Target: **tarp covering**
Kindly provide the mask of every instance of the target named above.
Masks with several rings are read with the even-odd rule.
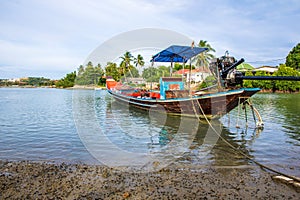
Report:
[[[176,62],[185,63],[191,58],[209,49],[207,48],[203,48],[187,46],[171,45],[173,46],[168,47],[167,49],[163,50],[152,57],[151,62]]]

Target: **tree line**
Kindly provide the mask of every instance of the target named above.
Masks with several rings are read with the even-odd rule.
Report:
[[[287,55],[285,64],[280,64],[277,71],[273,74],[268,73],[263,71],[259,71],[255,73],[255,74],[251,72],[248,72],[244,75],[249,76],[254,76],[252,75],[259,76],[295,76],[299,77],[300,75],[300,43],[298,43]],[[276,91],[293,92],[300,91],[300,82],[298,81],[280,81],[260,80],[245,80],[244,83],[244,87],[258,87],[267,90],[272,91]]]
[[[48,78],[40,77],[30,77],[26,78],[22,78],[18,80],[14,81],[10,81],[5,79],[0,79],[0,86],[11,86],[15,85],[22,86],[31,86],[38,87],[47,86],[51,86],[55,85],[55,80],[52,80]]]
[[[128,51],[120,57],[121,61],[119,65],[113,62],[108,62],[104,69],[98,63],[95,67],[91,61],[86,66],[80,65],[78,70],[66,75],[67,76],[60,80],[56,84],[57,87],[71,87],[75,84],[80,85],[98,85],[103,86],[105,85],[106,77],[111,77],[117,81],[123,80],[126,81],[126,77],[129,78],[143,77],[148,82],[158,82],[160,77],[170,75],[170,67],[165,66],[151,67],[145,68],[140,76],[137,67],[143,67],[145,63],[143,57],[139,54],[136,58]],[[288,91],[299,91],[300,87],[299,86],[300,82],[290,81],[276,81],[254,80],[245,80],[243,86],[246,87],[257,87],[268,90],[277,91],[275,90]],[[279,66],[277,72],[272,75],[275,76],[299,76],[300,64],[300,42],[291,50],[286,58],[286,63]],[[210,60],[215,57],[209,52],[216,52],[206,41],[200,40],[198,44],[199,47],[204,47],[208,48],[208,51],[202,53],[194,58],[192,68],[200,66],[208,66]],[[261,71],[255,73],[255,76],[272,76],[266,72]],[[178,70],[183,68],[182,64],[174,63],[174,70]],[[245,76],[253,76],[253,72],[246,72]],[[187,64],[185,68],[190,67]]]
[[[298,81],[282,81],[262,80],[244,80],[243,85],[245,87],[250,88],[255,87],[274,92],[277,91],[291,92],[295,92],[300,90],[300,82]],[[246,72],[245,76],[296,76],[300,76],[300,72],[295,69],[286,66],[286,64],[280,64],[277,71],[272,74],[268,73],[264,71],[258,71],[254,73],[249,71],[250,72]]]
[[[161,76],[168,76],[170,73],[170,66],[166,66],[150,67],[143,70],[141,76],[137,68],[139,67],[143,67],[145,63],[143,57],[139,54],[135,57],[127,50],[120,58],[122,63],[118,64],[113,62],[108,62],[103,70],[99,63],[94,67],[92,62],[88,62],[87,66],[80,65],[77,71],[66,75],[67,76],[57,82],[56,87],[71,87],[75,84],[80,85],[96,85],[105,86],[105,77],[111,77],[117,81],[124,79],[125,82],[127,78],[133,78],[142,77],[148,82],[158,82]],[[208,51],[204,52],[200,55],[196,56],[193,61],[197,66],[208,66],[209,62],[214,56],[209,52],[216,52],[205,40],[200,40],[197,47],[204,47],[208,48]],[[175,71],[183,68],[183,65],[178,63],[175,63],[173,68]],[[189,65],[185,65],[184,68],[186,69],[190,67]],[[195,65],[192,65],[192,69],[195,69]]]
[[[80,65],[77,71],[67,74],[63,79],[59,80],[56,84],[57,87],[72,87],[76,84],[77,85],[94,85],[105,86],[106,81],[106,77],[110,76],[117,81],[121,80],[121,78],[128,77],[140,77],[137,67],[140,66],[144,66],[144,62],[143,57],[139,54],[135,57],[131,55],[131,53],[127,51],[124,55],[120,57],[121,63],[118,65],[112,62],[108,62],[103,70],[100,64],[97,64],[95,67],[91,61],[88,62],[86,66]]]

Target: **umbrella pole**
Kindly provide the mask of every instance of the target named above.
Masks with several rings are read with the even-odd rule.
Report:
[[[171,60],[170,73],[170,77],[172,77],[172,73],[173,61]]]
[[[191,60],[190,58],[190,62],[189,75],[189,88],[188,86],[189,92],[189,96],[191,96],[191,73],[192,69]]]
[[[184,82],[184,76],[185,66],[185,62],[183,62],[183,63],[182,67],[183,65],[182,70],[182,82]]]

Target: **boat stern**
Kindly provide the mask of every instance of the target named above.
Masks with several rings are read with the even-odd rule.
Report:
[[[112,90],[111,89],[116,87],[117,83],[113,78],[109,77],[106,79],[106,87],[108,90]]]

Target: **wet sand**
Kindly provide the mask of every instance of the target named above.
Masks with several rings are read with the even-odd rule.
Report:
[[[243,168],[219,167],[184,168],[176,166],[170,166],[159,171],[146,173],[139,173],[133,170],[128,172],[103,166],[76,164],[57,164],[26,162],[27,161],[15,162],[0,161],[0,199],[300,199],[300,192],[298,188],[271,179],[274,174],[265,171],[255,166],[251,166]]]

